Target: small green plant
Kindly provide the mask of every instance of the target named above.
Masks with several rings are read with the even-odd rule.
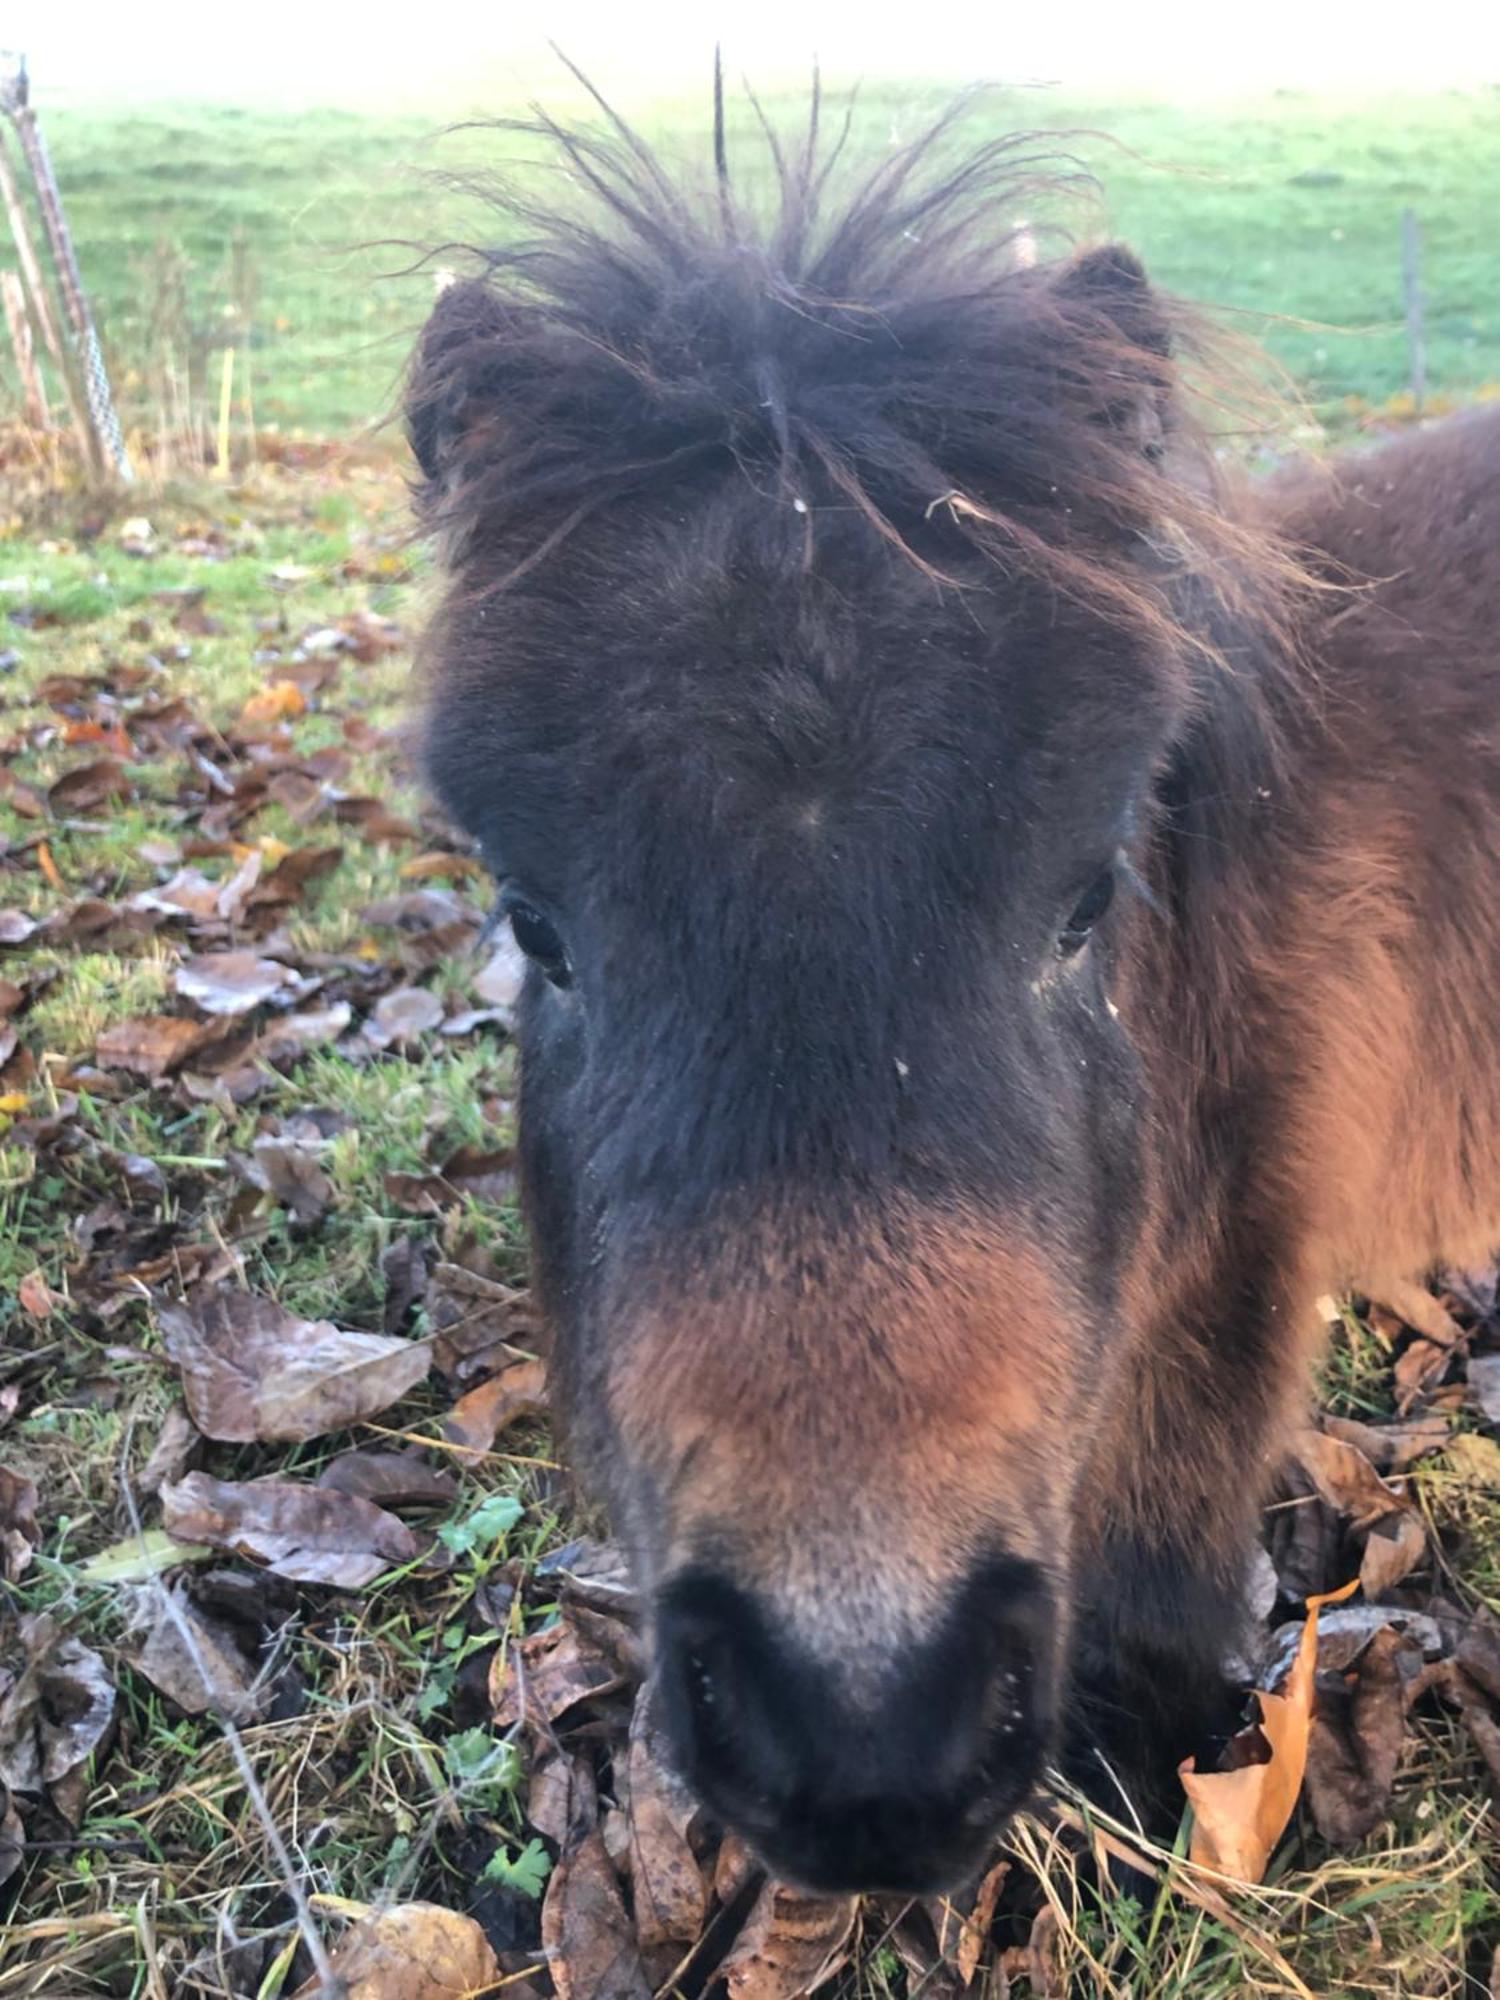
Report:
[[[541,1839],[534,1838],[515,1853],[504,1847],[497,1848],[482,1871],[481,1880],[487,1883],[494,1883],[516,1891],[534,1900],[540,1898],[554,1864]]]
[[[511,1743],[498,1740],[482,1727],[453,1734],[443,1745],[444,1764],[449,1781],[455,1792],[461,1793],[466,1805],[481,1811],[497,1810],[514,1790],[520,1776],[520,1757]]]
[[[513,1494],[490,1494],[466,1519],[445,1523],[438,1531],[439,1540],[456,1556],[461,1557],[489,1550],[506,1536],[520,1518],[523,1511],[522,1503]]]

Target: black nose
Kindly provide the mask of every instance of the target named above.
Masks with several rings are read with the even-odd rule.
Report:
[[[719,1574],[700,1568],[682,1573],[665,1588],[658,1606],[657,1666],[667,1726],[683,1773],[714,1814],[745,1837],[774,1873],[811,1891],[928,1894],[951,1886],[978,1866],[998,1829],[1029,1792],[1051,1747],[1053,1617],[1047,1590],[1035,1567],[1003,1556],[987,1562],[968,1578],[936,1632],[873,1665],[817,1658],[756,1599]]]

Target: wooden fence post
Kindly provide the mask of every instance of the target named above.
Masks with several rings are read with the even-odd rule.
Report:
[[[31,327],[22,280],[17,271],[0,269],[0,293],[24,396],[27,421],[37,428],[47,428],[51,421],[44,389],[34,353]]]
[[[16,57],[0,75],[0,106],[9,114],[33,178],[39,208],[78,352],[91,428],[119,480],[128,484],[134,476],[112,396],[103,357],[47,148],[29,100],[29,84],[24,58]]]
[[[102,475],[104,466],[78,386],[69,367],[53,311],[50,293],[32,240],[28,220],[3,134],[0,130],[0,197],[6,210],[31,311],[46,348],[56,366],[84,462],[96,478]]]

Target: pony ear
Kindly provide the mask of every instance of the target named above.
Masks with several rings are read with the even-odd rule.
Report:
[[[1095,334],[1117,349],[1114,368],[1104,371],[1112,390],[1100,418],[1135,442],[1147,457],[1157,461],[1163,454],[1173,398],[1173,344],[1170,317],[1136,254],[1117,242],[1083,253],[1064,266],[1055,281],[1057,296],[1071,318],[1084,317]]]
[[[451,282],[442,290],[419,339],[408,377],[404,404],[407,437],[426,481],[433,487],[443,484],[479,429],[493,427],[499,414],[495,380],[496,343],[505,330],[505,309],[494,293],[481,280]]]

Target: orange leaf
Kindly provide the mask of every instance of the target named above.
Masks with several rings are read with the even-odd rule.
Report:
[[[41,872],[50,885],[60,892],[65,889],[64,879],[51,852],[49,844],[45,841],[40,841],[36,849],[36,858]]]
[[[1190,1756],[1178,1769],[1195,1817],[1190,1852],[1194,1863],[1245,1883],[1259,1883],[1296,1805],[1306,1767],[1317,1660],[1318,1611],[1325,1605],[1345,1601],[1358,1587],[1357,1577],[1338,1591],[1306,1599],[1307,1617],[1283,1695],[1259,1692],[1260,1729],[1272,1749],[1269,1760],[1222,1772],[1198,1773]]]
[[[238,721],[243,724],[258,724],[301,715],[307,708],[306,698],[299,686],[292,680],[279,680],[271,683],[251,696],[244,705]]]

